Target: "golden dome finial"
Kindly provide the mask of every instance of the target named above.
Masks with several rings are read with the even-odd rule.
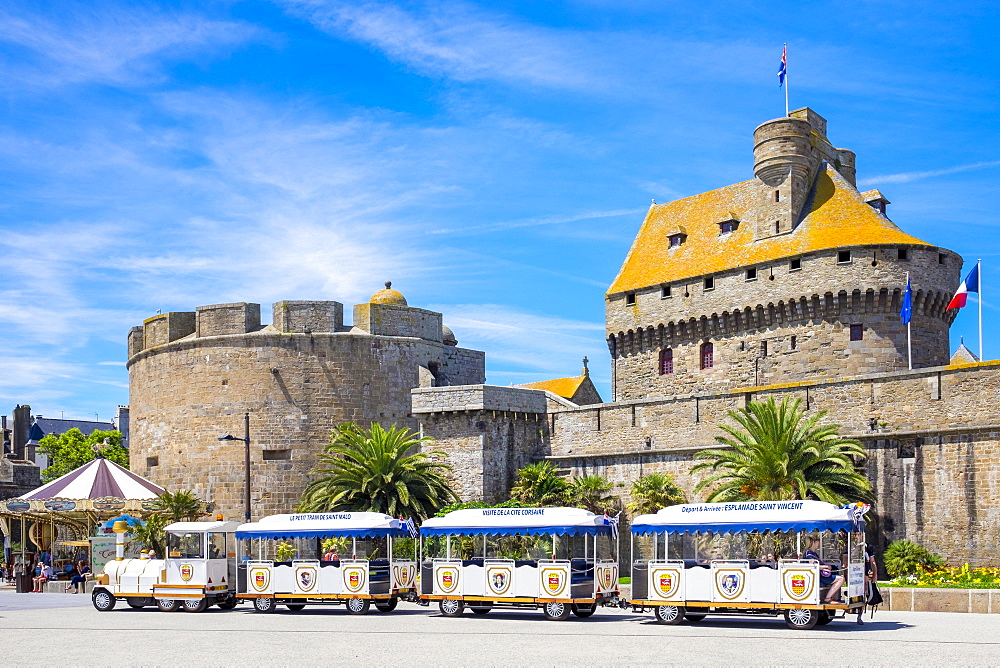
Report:
[[[391,288],[392,282],[386,280],[384,289],[377,292],[370,298],[370,303],[377,304],[385,304],[401,306],[407,306],[407,302],[404,296],[399,292]]]

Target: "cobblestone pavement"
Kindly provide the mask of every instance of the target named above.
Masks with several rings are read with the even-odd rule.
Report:
[[[321,665],[594,665],[974,665],[996,664],[1000,651],[996,616],[967,614],[879,612],[863,626],[841,620],[811,631],[791,631],[777,618],[709,618],[699,623],[668,627],[653,623],[652,617],[619,610],[602,611],[588,620],[545,621],[540,612],[496,611],[482,617],[467,613],[460,619],[442,618],[435,609],[401,603],[395,612],[352,616],[341,607],[315,607],[296,613],[286,611],[265,615],[241,606],[232,611],[211,610],[201,613],[161,613],[151,608],[132,610],[121,602],[113,612],[97,613],[83,596],[14,594],[0,592],[0,617],[5,665],[182,665],[239,666]]]

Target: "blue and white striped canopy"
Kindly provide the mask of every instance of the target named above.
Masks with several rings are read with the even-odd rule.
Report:
[[[410,537],[408,522],[381,513],[365,512],[337,512],[335,513],[293,514],[274,515],[263,518],[258,522],[239,525],[235,533],[238,539],[251,538],[280,539],[346,537],[360,538],[381,536]]]
[[[554,508],[502,508],[468,509],[454,511],[442,517],[427,519],[420,528],[421,536],[449,535],[610,535],[612,531],[612,520],[583,509],[558,507]]]
[[[856,504],[840,507],[829,503],[811,500],[794,501],[772,501],[684,504],[664,508],[656,513],[637,516],[630,527],[633,534],[642,535],[653,533],[733,533],[737,532],[864,531],[865,524],[863,516],[868,509],[866,505]]]

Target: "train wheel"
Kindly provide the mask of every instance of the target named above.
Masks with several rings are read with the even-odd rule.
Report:
[[[217,605],[220,609],[226,610],[230,610],[235,608],[238,603],[238,599],[234,596],[230,596],[230,597],[218,602]]]
[[[785,611],[785,618],[786,624],[789,628],[797,630],[808,630],[813,628],[817,625],[820,615],[818,610],[806,609],[789,609]]]
[[[307,606],[304,604],[285,604],[285,607],[289,610],[293,612],[297,612],[302,610]]]
[[[699,622],[706,618],[708,614],[700,613],[694,613],[686,612],[683,617],[688,621],[694,623]]]
[[[141,609],[146,606],[154,603],[153,599],[148,598],[136,597],[131,597],[126,599],[127,604],[134,609]]]
[[[442,615],[449,617],[460,617],[464,610],[464,603],[462,600],[452,599],[443,599],[439,601],[439,609]]]
[[[819,614],[819,617],[817,621],[817,625],[821,626],[826,625],[832,622],[834,618],[833,614],[826,610],[822,610]]]
[[[254,608],[256,612],[269,613],[275,612],[277,605],[275,599],[268,597],[260,597],[254,599]]]
[[[585,618],[589,617],[595,613],[597,609],[597,602],[592,603],[594,604],[586,605],[572,604],[572,611],[574,615],[580,618]]]
[[[543,610],[546,618],[553,621],[561,621],[567,619],[570,614],[571,610],[570,606],[564,603],[558,602],[549,602],[544,605]]]
[[[116,604],[116,597],[106,590],[102,589],[98,590],[95,590],[92,596],[92,602],[96,610],[103,612],[113,610]]]
[[[487,614],[491,611],[493,607],[493,603],[492,602],[482,605],[469,606],[473,613],[477,615],[483,615]]]
[[[685,612],[682,606],[662,605],[655,608],[655,617],[657,622],[666,625],[675,625],[679,623],[683,620]]]
[[[163,612],[173,612],[178,610],[181,606],[180,601],[172,599],[156,599],[156,605],[159,610]]]
[[[371,601],[367,599],[356,598],[352,598],[347,601],[346,607],[351,614],[360,615],[367,614],[370,608]]]
[[[209,607],[209,602],[207,598],[201,598],[199,599],[188,599],[183,601],[183,608],[185,612],[190,612],[195,613],[202,612]]]
[[[387,600],[376,602],[375,607],[381,612],[391,612],[396,608],[398,603],[398,599],[394,597]]]

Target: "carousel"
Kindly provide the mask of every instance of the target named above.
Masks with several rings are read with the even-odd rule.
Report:
[[[34,551],[27,548],[30,541],[39,551],[66,552],[62,560],[72,560],[85,546],[89,546],[88,537],[93,535],[96,526],[110,519],[126,515],[136,519],[153,511],[153,503],[165,490],[152,482],[106,459],[98,458],[20,497],[0,502],[0,529],[13,540],[19,540],[22,548],[13,559],[15,563],[29,563],[37,559]],[[12,532],[13,523],[20,523],[20,531]],[[53,555],[52,565],[56,566],[59,560]]]

